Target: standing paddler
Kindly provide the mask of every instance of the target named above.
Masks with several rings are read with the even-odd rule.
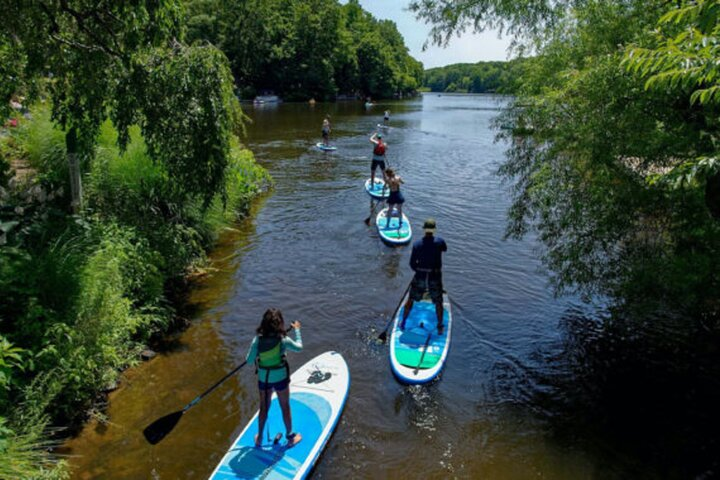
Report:
[[[424,237],[414,243],[410,260],[410,266],[415,273],[411,286],[407,302],[404,307],[403,317],[399,328],[404,329],[405,323],[408,318],[414,302],[422,300],[424,293],[428,292],[435,307],[437,318],[437,326],[438,334],[443,334],[443,319],[444,314],[443,303],[442,262],[442,253],[447,251],[447,246],[443,238],[434,236],[436,229],[436,223],[434,219],[430,218],[424,222],[423,228],[425,233]]]
[[[374,144],[372,158],[371,168],[370,187],[374,189],[375,181],[375,173],[377,168],[379,167],[385,180],[386,164],[385,160],[386,158],[386,151],[387,145],[383,140],[382,134],[375,132],[370,138],[370,142]],[[384,193],[384,187],[383,189],[383,195]]]
[[[330,116],[326,115],[323,121],[322,128],[322,133],[323,143],[327,148],[329,145],[329,136],[331,132]]]
[[[254,338],[246,358],[247,363],[256,363],[260,403],[258,419],[258,433],[255,438],[255,446],[261,446],[262,436],[265,427],[273,389],[277,395],[286,429],[286,437],[289,447],[297,444],[302,438],[300,434],[292,431],[292,421],[289,398],[290,394],[290,377],[289,366],[285,357],[286,351],[300,352],[303,348],[300,330],[301,324],[297,321],[291,324],[295,331],[295,340],[288,337],[281,311],[272,307],[265,312],[261,324],[256,330],[257,336]]]

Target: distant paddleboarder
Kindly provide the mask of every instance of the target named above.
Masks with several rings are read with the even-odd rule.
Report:
[[[443,301],[442,264],[442,253],[447,251],[447,245],[443,239],[434,235],[436,228],[436,221],[431,218],[425,221],[423,227],[425,233],[424,237],[414,243],[410,260],[410,266],[415,273],[408,298],[404,308],[403,318],[399,328],[404,329],[405,322],[408,318],[414,302],[422,300],[424,293],[428,292],[435,307],[437,318],[437,330],[440,335],[443,331]]]
[[[292,323],[295,333],[295,341],[288,337],[281,311],[277,309],[271,308],[266,311],[260,325],[256,331],[257,335],[253,341],[246,357],[247,364],[255,362],[259,388],[260,402],[258,421],[258,433],[255,438],[255,445],[260,446],[262,442],[262,437],[268,415],[268,411],[273,390],[276,392],[282,412],[288,445],[292,446],[298,443],[302,438],[300,434],[292,431],[292,420],[289,401],[290,391],[289,387],[290,379],[289,367],[285,355],[287,350],[298,352],[303,349],[300,329],[301,325],[299,321]]]
[[[383,137],[381,133],[374,133],[370,138],[370,142],[374,144],[371,167],[371,180],[370,184],[371,186],[375,184],[375,173],[378,166],[385,178],[386,164],[385,160],[387,144],[383,141]]]
[[[322,128],[322,133],[323,143],[326,147],[329,146],[329,136],[331,132],[330,116],[328,115],[327,114],[323,121]]]
[[[388,125],[390,118],[390,110],[386,110],[384,113],[384,125]]]

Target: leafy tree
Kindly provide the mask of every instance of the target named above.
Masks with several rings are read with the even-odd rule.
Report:
[[[342,5],[336,0],[249,0],[243,1],[191,0],[186,3],[190,13],[188,38],[192,41],[210,41],[227,54],[238,85],[244,96],[252,96],[262,90],[271,90],[287,99],[332,98],[338,93],[359,93],[376,97],[390,97],[399,92],[408,93],[415,91],[422,81],[422,65],[411,57],[394,23],[387,21],[378,22],[354,0]]]
[[[101,124],[110,115],[121,129],[120,141],[127,139],[127,128],[136,121],[140,122],[147,134],[150,151],[169,166],[190,194],[202,194],[209,198],[221,184],[228,150],[228,133],[236,128],[240,119],[237,106],[229,91],[226,59],[209,48],[189,49],[177,41],[183,35],[180,26],[181,6],[173,0],[120,2],[90,2],[83,0],[61,0],[50,2],[17,2],[5,0],[2,7],[9,15],[0,28],[15,40],[27,59],[23,74],[27,78],[49,75],[53,78],[48,84],[53,106],[53,116],[66,131],[66,143],[73,179],[70,185],[76,193],[75,204],[80,200],[78,155],[85,156],[91,153]],[[174,121],[178,115],[191,122]],[[178,92],[184,93],[188,97],[181,101]],[[184,171],[178,171],[178,165],[184,165]]]
[[[560,2],[504,2],[493,0],[469,0],[464,2],[418,1],[411,6],[422,17],[435,22],[436,41],[465,28],[483,28],[500,25],[519,33],[537,49],[538,56],[524,62],[517,99],[497,123],[515,127],[500,134],[512,143],[499,173],[511,181],[514,200],[507,235],[518,238],[534,230],[545,247],[542,256],[558,291],[578,291],[588,295],[607,294],[619,304],[647,312],[670,309],[687,314],[719,315],[720,311],[716,293],[720,282],[720,232],[705,206],[704,174],[714,169],[719,129],[714,101],[717,18],[716,2],[693,2],[678,6],[659,1],[602,1]],[[458,68],[439,78],[427,75],[429,85],[462,87],[464,73]],[[701,173],[697,180],[687,174],[693,169]]]

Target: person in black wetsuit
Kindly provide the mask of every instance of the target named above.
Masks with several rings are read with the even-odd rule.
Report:
[[[447,251],[447,245],[443,239],[434,235],[436,228],[436,223],[434,219],[427,219],[423,226],[425,233],[424,237],[414,243],[410,261],[410,266],[415,273],[411,286],[409,296],[404,308],[403,317],[400,328],[403,329],[415,301],[420,301],[427,290],[435,306],[437,318],[437,333],[442,334],[444,329],[443,320],[444,311],[443,306],[442,261],[442,253]]]

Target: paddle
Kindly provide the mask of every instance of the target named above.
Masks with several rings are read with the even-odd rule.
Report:
[[[150,444],[154,445],[160,442],[166,435],[170,433],[179,421],[183,414],[199,402],[204,397],[215,389],[230,377],[246,365],[247,362],[244,361],[221,379],[205,391],[196,397],[181,410],[171,413],[160,418],[144,429],[143,433],[146,439]]]
[[[373,207],[370,214],[364,221],[365,224],[369,226],[370,222],[370,220],[374,214],[378,206],[379,205],[384,203],[384,201],[380,200],[378,200],[378,201]]]
[[[413,373],[416,376],[418,372],[423,360],[427,350],[432,334],[433,333],[429,333],[424,346],[423,351],[417,366],[416,367]]]
[[[198,403],[203,398],[210,393],[229,378],[246,365],[247,361],[244,361],[218,381],[202,393],[196,397],[181,410],[171,413],[160,418],[151,424],[143,430],[143,434],[148,442],[153,445],[158,443],[173,430],[175,426],[179,421],[183,414]],[[289,333],[295,328],[291,327],[285,333]]]
[[[387,338],[387,331],[394,319],[401,306],[404,299],[411,287],[412,283],[412,278],[401,298],[393,313],[390,318],[390,320],[383,331],[378,338],[381,342],[385,342]]]

